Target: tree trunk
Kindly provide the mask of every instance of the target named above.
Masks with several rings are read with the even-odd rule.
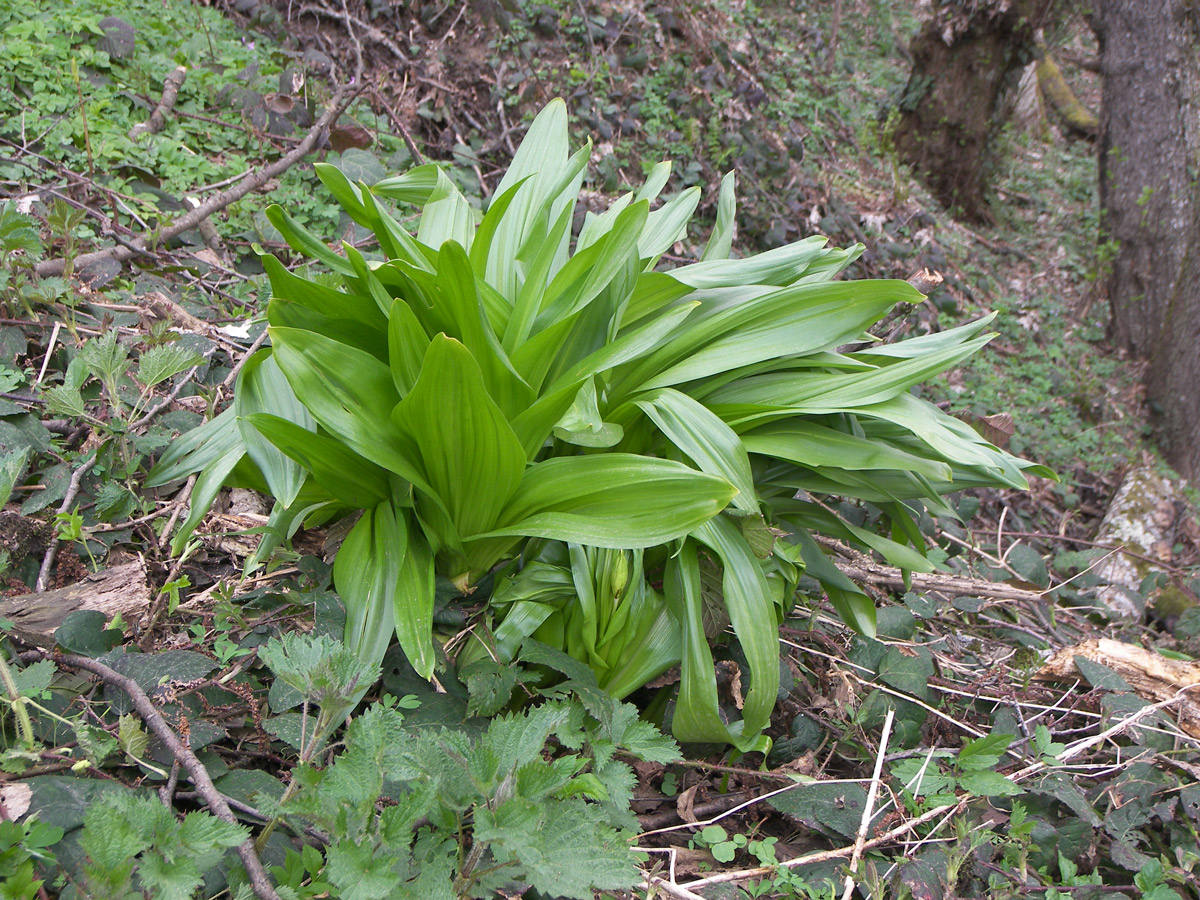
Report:
[[[1096,0],[1092,25],[1099,39],[1101,71],[1104,78],[1099,147],[1099,182],[1104,236],[1115,252],[1106,282],[1112,310],[1111,335],[1116,345],[1148,363],[1146,385],[1152,420],[1164,457],[1182,474],[1195,481],[1200,479],[1200,185],[1196,181],[1200,150],[1200,72],[1198,12],[1191,0]]]
[[[1196,484],[1200,484],[1200,196],[1192,198],[1196,211],[1189,230],[1190,238],[1162,318],[1160,338],[1154,348],[1147,374],[1147,394],[1151,409],[1151,420],[1163,455],[1176,470]],[[1187,239],[1181,235],[1179,243]]]
[[[1190,0],[1096,0],[1092,26],[1098,38],[1103,88],[1099,148],[1099,188],[1104,236],[1115,253],[1106,283],[1112,309],[1111,335],[1118,347],[1143,360],[1155,355],[1187,248],[1195,201],[1195,170],[1198,148],[1196,121],[1197,62],[1194,24],[1189,21]],[[1193,293],[1193,307],[1200,298]]]
[[[1035,52],[1037,29],[1046,25],[1054,0],[980,0],[968,5],[941,0],[934,18],[924,26],[910,47],[914,67],[899,104],[900,118],[893,135],[894,146],[903,159],[911,165],[941,203],[973,221],[988,220],[985,192],[992,163],[992,143],[999,126],[1004,122],[1005,97]]]

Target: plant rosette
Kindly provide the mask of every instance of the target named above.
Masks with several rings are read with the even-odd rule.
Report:
[[[482,215],[436,165],[357,186],[333,165],[317,164],[319,178],[352,219],[375,234],[380,258],[368,259],[347,242],[337,253],[276,205],[265,214],[295,251],[328,269],[330,276],[301,277],[264,254],[272,294],[267,313],[271,343],[242,368],[231,408],[175,442],[150,474],[148,486],[165,485],[197,472],[190,514],[173,538],[178,553],[225,484],[255,487],[275,502],[254,566],[298,528],[358,516],[334,560],[334,581],[347,609],[346,642],[365,662],[378,663],[394,634],[417,673],[430,678],[438,658],[433,637],[436,584],[443,577],[465,592],[495,572],[482,620],[458,660],[512,659],[530,636],[591,666],[601,686],[621,698],[678,664],[681,674],[672,727],[679,740],[732,743],[741,750],[761,749],[778,688],[777,624],[792,604],[802,571],[816,579],[845,623],[866,635],[874,632],[873,602],[823,555],[814,531],[881,556],[904,570],[929,571],[917,522],[922,513],[954,516],[942,495],[974,486],[1027,487],[1024,472],[1052,475],[989,444],[969,426],[909,392],[914,385],[964,360],[986,343],[989,319],[886,346],[865,335],[893,306],[922,296],[902,280],[834,281],[863,248],[831,249],[817,236],[748,258],[730,257],[736,212],[733,174],[721,181],[716,224],[699,262],[660,269],[661,256],[684,237],[701,192],[689,188],[651,209],[670,180],[670,163],[653,166],[644,185],[571,229],[590,145],[570,153],[565,103],[554,100],[536,118]],[[739,720],[727,724],[719,706],[710,642],[731,627],[750,671]],[[880,530],[859,527],[834,513],[830,496],[868,505]],[[415,235],[398,224],[397,203],[421,209]]]

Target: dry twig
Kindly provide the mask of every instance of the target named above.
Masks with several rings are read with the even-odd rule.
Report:
[[[198,793],[216,816],[227,822],[236,823],[237,819],[221,794],[216,788],[203,764],[167,723],[143,689],[132,679],[93,659],[71,654],[53,655],[43,652],[42,657],[53,659],[59,664],[91,672],[126,693],[150,730],[164,743],[187,772]],[[252,840],[248,839],[235,849],[243,863],[255,894],[262,900],[281,900],[254,848]]]
[[[259,169],[228,189],[195,207],[158,232],[151,235],[140,235],[127,245],[107,248],[78,256],[72,261],[76,270],[109,258],[123,263],[147,248],[152,238],[158,242],[165,242],[192,228],[289,169],[315,148],[320,138],[360,93],[361,89],[346,97],[344,86],[339,86],[326,110],[295,148],[275,162]],[[65,269],[66,259],[58,258],[43,261],[34,268],[38,277],[62,275]]]
[[[174,107],[181,87],[187,76],[187,68],[183,66],[178,66],[165,78],[161,99],[146,122],[140,123],[133,126],[128,135],[131,140],[144,133],[154,134],[161,130],[165,123],[165,117]]]

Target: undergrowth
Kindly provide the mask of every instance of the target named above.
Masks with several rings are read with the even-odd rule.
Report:
[[[586,181],[598,207],[645,176],[639,161],[660,154],[686,158],[664,198],[739,170],[743,245],[767,247],[815,233],[868,246],[854,274],[906,278],[926,266],[945,277],[924,302],[891,323],[897,336],[934,335],[982,312],[1000,312],[993,353],[929,388],[969,422],[1011,412],[1009,449],[1060,470],[1062,485],[1035,484],[1031,496],[968,493],[951,500],[962,522],[921,516],[915,525],[936,574],[971,579],[959,590],[873,569],[861,555],[838,559],[865,579],[879,612],[877,637],[851,636],[828,603],[788,611],[779,632],[779,686],[766,755],[675,743],[636,713],[648,691],[619,702],[598,690],[591,669],[529,640],[512,666],[481,658],[469,672],[424,681],[392,646],[364,706],[348,720],[330,712],[373,680],[338,642],[346,618],[328,563],[343,534],[296,535],[250,579],[241,574],[268,523],[266,509],[227,493],[174,559],[164,549],[186,515],[187,496],[146,490],[145,472],[167,447],[228,404],[235,371],[261,331],[266,291],[254,242],[297,264],[253,195],[213,219],[220,242],[198,232],[83,283],[71,264],[81,254],[154,229],[232,177],[285,154],[332,92],[327,60],[353,68],[339,3],[288,21],[288,5],[80,0],[69,5],[13,0],[0,13],[0,501],[0,572],[11,596],[1,608],[0,894],[7,897],[372,897],[660,897],[673,886],[707,897],[837,897],[851,874],[861,897],[1198,897],[1200,815],[1195,731],[1111,669],[1081,657],[1065,682],[1043,671],[1049,650],[1112,637],[1166,660],[1200,654],[1200,619],[1192,609],[1163,622],[1114,622],[1095,600],[1106,550],[1089,544],[1120,470],[1142,448],[1138,396],[1127,368],[1104,350],[1104,302],[1092,287],[1108,256],[1094,245],[1093,171],[1087,147],[1010,135],[991,228],[968,231],[931,205],[888,150],[888,98],[908,69],[899,51],[916,21],[909,9],[873,0],[847,0],[834,48],[831,3],[690,4],[502,3],[485,19],[472,5],[347,3],[348,10],[399,40],[410,67],[355,25],[369,68],[397,78],[354,105],[317,156],[368,182],[409,167],[415,150],[443,163],[464,194],[489,193],[533,110],[562,93],[580,130],[598,135]],[[316,232],[377,248],[318,191],[309,158],[268,186],[268,197]],[[716,702],[727,722],[743,715],[750,668],[736,639],[715,648]],[[1200,590],[1187,524],[1141,593],[1169,586],[1186,599]],[[120,609],[66,611],[49,589],[117,572]],[[201,768],[185,765],[116,680],[81,668],[89,660],[132,680]],[[162,132],[132,137],[177,64],[189,71]],[[432,615],[439,630],[464,633],[478,611],[438,593]],[[717,208],[701,205],[702,223],[667,251],[687,261],[704,245]],[[672,671],[651,685],[663,699],[646,716],[670,722]],[[834,511],[852,525],[870,524],[871,509],[845,502]],[[262,859],[265,882],[247,874],[245,852]],[[380,97],[417,138],[410,148]],[[38,264],[65,260],[63,275],[39,274]],[[319,283],[327,277],[314,265],[296,272]]]

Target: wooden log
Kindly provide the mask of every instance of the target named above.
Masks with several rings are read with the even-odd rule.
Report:
[[[34,592],[0,600],[0,616],[13,622],[12,633],[27,643],[46,648],[53,647],[53,634],[69,613],[79,609],[100,611],[110,618],[119,614],[126,620],[138,616],[147,609],[152,597],[144,561],[139,556],[92,574],[73,585],[40,593]]]

